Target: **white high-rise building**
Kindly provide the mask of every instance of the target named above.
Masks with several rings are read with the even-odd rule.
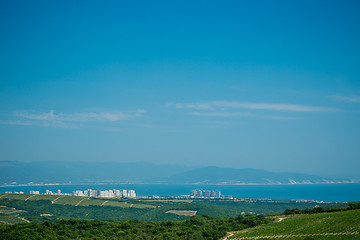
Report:
[[[115,197],[115,194],[113,190],[108,190],[108,197],[113,198]]]
[[[103,191],[99,190],[98,193],[98,197],[105,197],[105,191]]]
[[[124,189],[120,191],[122,191],[122,197],[124,198],[128,197],[128,195],[127,190]]]
[[[86,196],[82,190],[78,190],[74,191],[72,195],[75,196]]]
[[[87,192],[88,192],[88,196],[91,197],[96,197],[96,191],[91,189],[88,189]]]
[[[45,194],[49,195],[53,195],[53,192],[49,190],[48,191],[47,189]]]
[[[219,198],[221,197],[221,192],[219,191],[216,192],[216,197]]]
[[[118,190],[117,191],[116,189],[115,194],[117,198],[121,198],[122,196],[122,191]]]
[[[99,196],[99,197],[110,198],[114,198],[115,196],[114,192],[112,191],[114,190],[107,190],[103,191],[100,191]]]
[[[129,190],[128,197],[133,198],[137,197],[136,196],[135,190]]]
[[[210,193],[212,193],[208,190],[204,190],[203,192],[203,196],[206,198],[209,198],[210,197]]]

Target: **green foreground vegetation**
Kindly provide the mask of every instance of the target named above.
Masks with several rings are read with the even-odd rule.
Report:
[[[247,200],[240,201],[220,200],[188,200],[182,201],[170,199],[166,200],[126,199],[106,199],[65,196],[0,194],[0,239],[162,239],[221,239],[231,232],[233,235],[227,238],[250,239],[350,239],[360,239],[360,203],[324,204],[319,206],[314,203],[298,203],[293,201],[279,200],[275,201]],[[258,215],[265,212],[268,216]],[[275,215],[282,212],[283,215]]]
[[[171,221],[163,221],[159,222],[153,221],[145,221],[133,220],[117,222],[102,221],[96,220],[77,220],[73,219],[67,220],[61,220],[54,223],[46,221],[42,224],[36,223],[21,224],[10,226],[0,226],[0,239],[93,239],[184,239],[219,239],[225,236],[228,231],[238,231],[249,227],[253,227],[258,225],[267,223],[269,220],[262,216],[239,216],[235,218],[213,218],[204,214],[203,216],[194,216],[184,221],[177,222]]]
[[[345,239],[360,239],[360,209],[355,210],[351,210],[334,212],[311,214],[287,215],[279,216],[277,222],[245,230],[231,236],[230,239],[239,239],[247,237],[257,237],[257,239],[322,239],[326,240]],[[333,233],[342,233],[340,234],[333,235]],[[279,218],[284,220],[279,222]],[[295,236],[299,234],[302,236]],[[262,236],[265,238],[258,238]]]
[[[348,208],[337,212],[310,214],[284,215],[270,216],[266,217],[262,216],[239,216],[232,218],[214,218],[207,215],[199,216],[193,216],[183,221],[142,221],[136,220],[114,221],[84,220],[72,219],[53,222],[46,221],[42,223],[31,223],[10,225],[0,225],[0,239],[110,239],[200,239],[223,239],[226,234],[236,231],[235,235],[228,237],[230,239],[294,239],[309,240],[328,239],[332,240],[339,239],[359,239],[360,223],[360,209],[354,209]]]

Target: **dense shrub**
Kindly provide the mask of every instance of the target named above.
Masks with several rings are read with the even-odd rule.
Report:
[[[331,208],[317,207],[309,209],[306,209],[300,210],[296,208],[292,209],[286,209],[283,213],[284,215],[301,214],[311,214],[327,212],[335,212],[352,210],[356,209],[360,209],[360,202],[353,202],[349,204],[348,207],[338,208]]]
[[[117,222],[113,221],[85,220],[70,219],[53,222],[46,221],[41,224],[37,223],[20,224],[11,226],[0,226],[0,239],[93,239],[142,239],[146,240],[151,239],[219,239],[225,236],[228,231],[235,231],[265,223],[269,221],[262,216],[247,216],[245,217],[239,216],[235,218],[215,218],[206,216],[194,216],[184,221],[180,221],[176,222],[172,221],[149,221],[129,220]]]

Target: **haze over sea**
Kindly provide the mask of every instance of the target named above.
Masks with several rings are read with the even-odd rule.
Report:
[[[221,191],[223,195],[230,195],[234,197],[255,198],[288,199],[298,199],[323,201],[342,202],[346,202],[355,201],[360,199],[360,183],[354,183],[350,184],[312,184],[278,185],[183,185],[161,184],[128,184],[74,185],[58,185],[36,186],[1,187],[0,192],[3,193],[6,191],[22,191],[27,194],[31,190],[38,190],[42,193],[45,193],[46,189],[56,192],[59,188],[63,193],[70,193],[76,190],[99,189],[103,190],[112,189],[134,189],[138,196],[151,196],[155,195],[160,196],[172,196],[189,195],[192,189],[210,190]]]

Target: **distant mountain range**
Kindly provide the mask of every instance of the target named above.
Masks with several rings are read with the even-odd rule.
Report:
[[[31,182],[36,183],[81,183],[114,181],[129,182],[145,182],[160,176],[166,178],[181,173],[185,172],[192,169],[184,166],[164,165],[160,165],[142,162],[130,163],[106,162],[102,163],[98,162],[94,163],[95,162],[71,162],[49,161],[29,162],[7,161],[0,161],[0,184],[8,184],[14,182],[22,184]]]
[[[256,169],[247,168],[239,169],[214,167],[205,167],[201,168],[195,169],[166,178],[167,182],[175,183],[198,184],[229,184],[233,185],[238,184],[298,184],[325,183],[340,182],[347,180],[342,179],[326,178],[312,175],[295,173],[279,173]]]
[[[52,161],[34,162],[0,161],[0,185],[24,184],[67,183],[77,184],[84,183],[112,182],[125,183],[156,183],[179,184],[274,184],[303,184],[345,182],[349,180],[344,179],[326,178],[312,175],[295,173],[280,173],[248,168],[241,169],[212,167],[197,167],[199,168],[171,165],[162,165],[142,162],[130,163],[122,163],[108,162],[100,163],[66,162]]]

